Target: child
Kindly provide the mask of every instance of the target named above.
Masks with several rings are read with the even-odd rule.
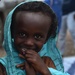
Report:
[[[0,69],[1,73],[0,75],[60,75],[69,75],[66,73],[64,73],[62,63],[61,57],[56,46],[55,40],[56,36],[57,26],[57,21],[56,17],[54,13],[50,7],[44,3],[39,1],[34,1],[30,2],[24,2],[18,5],[11,11],[6,19],[4,30],[4,47],[7,53],[7,56],[3,58],[0,59]]]

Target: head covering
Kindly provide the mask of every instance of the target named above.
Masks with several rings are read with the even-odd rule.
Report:
[[[3,64],[5,66],[7,73],[7,75],[26,75],[24,70],[22,70],[18,68],[16,68],[16,65],[21,63],[25,61],[19,57],[17,52],[16,51],[14,47],[13,40],[11,37],[11,29],[10,28],[12,19],[12,15],[15,9],[22,4],[26,3],[24,2],[21,3],[14,8],[8,15],[5,22],[4,31],[4,47],[7,53],[7,56],[3,59],[7,60],[5,62],[7,63]],[[58,70],[63,71],[63,69],[61,57],[59,52],[56,46],[56,38],[49,38],[48,40],[43,46],[40,52],[39,53],[40,56],[48,56],[53,60],[55,65],[57,69]]]

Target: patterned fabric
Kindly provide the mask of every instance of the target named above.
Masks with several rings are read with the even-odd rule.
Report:
[[[7,73],[7,75],[26,75],[24,70],[22,70],[18,68],[16,68],[16,65],[21,63],[25,61],[24,60],[20,58],[19,58],[18,54],[15,49],[13,42],[13,39],[11,37],[11,32],[10,27],[11,25],[12,15],[15,9],[22,4],[26,2],[23,2],[21,3],[14,8],[9,14],[6,19],[4,29],[4,47],[7,53],[7,56],[3,58],[0,59],[0,62],[3,64],[6,69]],[[60,54],[56,46],[56,38],[52,39],[54,38],[49,38],[47,42],[46,41],[46,45],[45,43],[44,45],[39,53],[40,56],[47,56],[51,58],[55,64],[57,70],[63,72],[63,68],[62,61]],[[55,75],[57,74],[53,74],[51,75]],[[53,69],[52,70],[53,72]]]

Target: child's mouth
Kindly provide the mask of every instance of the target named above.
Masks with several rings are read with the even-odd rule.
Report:
[[[26,48],[22,48],[22,54],[25,55],[25,51],[28,50]]]
[[[25,55],[25,51],[28,50],[32,50],[36,52],[38,52],[38,50],[36,49],[28,48],[22,47],[21,50],[22,54]]]

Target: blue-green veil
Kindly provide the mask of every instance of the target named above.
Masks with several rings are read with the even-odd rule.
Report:
[[[12,19],[12,15],[15,9],[22,4],[26,3],[24,2],[21,3],[14,8],[8,15],[5,22],[4,29],[4,47],[6,51],[7,55],[4,59],[7,60],[3,62],[6,62],[2,64],[6,67],[7,73],[7,75],[25,75],[25,71],[21,70],[22,69],[18,69],[17,70],[16,65],[21,63],[25,61],[24,60],[20,58],[19,58],[18,54],[15,49],[13,43],[13,39],[11,37],[11,29],[10,28]],[[39,53],[40,56],[49,56],[53,61],[55,65],[57,70],[62,71],[63,71],[63,69],[62,60],[59,52],[56,46],[56,38],[49,38],[48,40],[44,45]]]

